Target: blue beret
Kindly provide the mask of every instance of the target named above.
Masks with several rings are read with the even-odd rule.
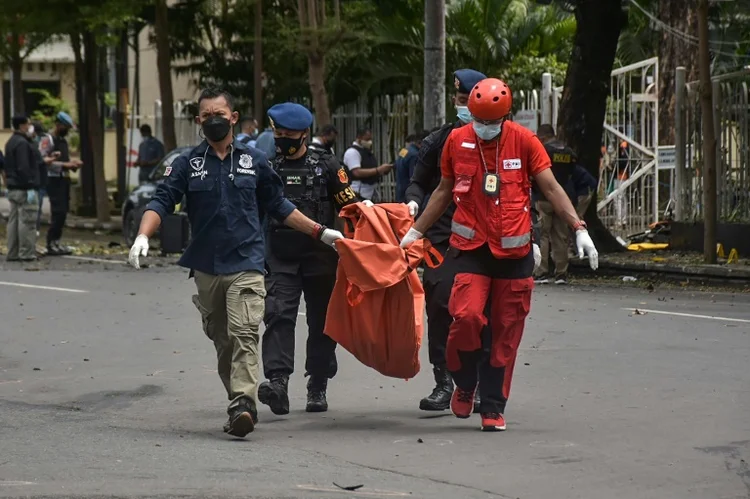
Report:
[[[487,78],[484,74],[478,71],[470,69],[462,69],[454,72],[454,87],[459,93],[470,94],[473,87],[481,81]]]
[[[57,121],[63,124],[72,127],[76,127],[72,118],[68,113],[61,111],[57,113],[56,118]]]
[[[313,121],[313,117],[310,111],[305,107],[296,103],[287,102],[272,106],[267,112],[272,128],[281,128],[296,131],[302,131],[310,127]]]

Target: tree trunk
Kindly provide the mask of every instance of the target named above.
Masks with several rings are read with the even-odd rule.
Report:
[[[325,61],[325,52],[321,49],[318,30],[318,19],[319,7],[318,0],[298,0],[298,15],[303,45],[308,57],[309,83],[317,126],[321,127],[331,123],[330,111],[325,83],[326,68]]]
[[[699,0],[698,14],[699,48],[701,114],[703,141],[703,204],[704,226],[704,262],[708,264],[715,264],[717,260],[716,247],[717,204],[716,151],[716,139],[714,127],[713,96],[710,68],[709,37],[709,7],[708,0]]]
[[[259,127],[263,128],[263,117],[264,113],[263,98],[263,90],[262,86],[263,76],[262,39],[263,13],[263,9],[262,0],[256,0],[255,9],[254,44],[254,55],[253,60],[254,68],[253,72],[254,78],[254,117],[257,122]]]
[[[327,91],[325,85],[325,58],[322,54],[308,54],[309,74],[309,82],[315,114],[317,127],[321,127],[331,123],[331,118]]]
[[[82,137],[82,140],[88,139],[92,154],[93,164],[84,166],[84,168],[92,168],[94,178],[96,215],[99,222],[110,222],[110,215],[104,165],[104,133],[102,119],[99,109],[98,95],[100,90],[99,85],[98,57],[99,49],[94,34],[88,31],[83,33],[84,65],[84,82],[86,89],[84,97],[88,126],[88,137]]]
[[[19,116],[25,114],[25,104],[23,80],[23,60],[21,56],[21,51],[20,36],[14,33],[10,35],[10,59],[8,64],[11,78],[12,106],[12,115]]]
[[[600,152],[607,101],[610,89],[610,75],[614,61],[620,33],[627,23],[627,16],[621,5],[621,0],[579,1],[575,13],[577,25],[573,48],[567,71],[557,127],[559,137],[573,148],[578,154],[580,164],[598,179],[599,175]],[[585,216],[592,237],[600,252],[610,252],[623,251],[622,247],[598,218],[596,207],[596,193]]]
[[[677,67],[684,66],[687,71],[687,81],[695,81],[696,77],[696,68],[695,47],[681,38],[662,30],[658,47],[659,65],[659,145],[675,145],[675,71]],[[659,0],[659,19],[665,23],[682,32],[691,34],[696,32],[697,26],[697,19],[696,0]]]
[[[424,4],[425,14],[424,70],[423,107],[423,128],[430,129],[445,123],[445,101],[446,97],[445,86],[445,0],[425,0]]]
[[[177,147],[175,128],[174,103],[171,67],[171,56],[169,44],[168,9],[166,0],[157,0],[156,4],[154,29],[155,33],[157,56],[157,64],[160,92],[162,104],[162,131],[165,150],[170,151]]]

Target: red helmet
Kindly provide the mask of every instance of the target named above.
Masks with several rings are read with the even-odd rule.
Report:
[[[512,96],[511,89],[501,80],[494,78],[488,78],[481,81],[474,86],[469,97],[468,108],[474,118],[483,121],[496,121],[507,116],[511,112],[512,104]]]

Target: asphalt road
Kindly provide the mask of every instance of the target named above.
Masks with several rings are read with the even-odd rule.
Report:
[[[215,369],[213,348],[200,329],[198,314],[189,300],[195,289],[184,271],[166,265],[136,272],[121,264],[59,258],[42,266],[0,265],[0,497],[39,497],[436,498],[580,498],[737,499],[750,497],[750,296],[582,287],[538,287],[522,347],[504,433],[481,434],[477,415],[468,421],[418,411],[418,401],[432,386],[424,347],[423,372],[410,382],[385,378],[364,367],[341,349],[339,376],[329,384],[329,413],[305,414],[302,355],[291,383],[292,414],[277,418],[263,406],[257,431],[245,440],[233,440],[222,433],[226,401]],[[300,317],[298,352],[304,352],[304,317]],[[334,485],[365,485],[356,492],[341,491]],[[643,315],[634,314],[630,308],[650,310]]]

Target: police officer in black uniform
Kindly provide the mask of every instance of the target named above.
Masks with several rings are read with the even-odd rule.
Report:
[[[540,284],[548,283],[551,277],[556,284],[565,284],[569,261],[568,250],[568,239],[569,229],[567,223],[558,216],[534,181],[532,187],[532,195],[534,208],[538,215],[539,227],[539,239],[542,259],[535,281]],[[573,202],[576,198],[572,178],[577,162],[577,155],[570,147],[556,137],[554,129],[550,124],[541,125],[537,134],[544,145],[552,163],[551,170],[557,181],[567,192]],[[549,261],[551,255],[554,265],[554,273],[549,274]]]
[[[266,261],[269,273],[266,278],[267,297],[264,320],[266,328],[263,336],[262,353],[266,381],[259,386],[258,395],[259,401],[269,406],[275,415],[289,414],[288,383],[294,368],[295,329],[301,296],[304,292],[308,328],[306,374],[308,378],[306,412],[325,412],[328,408],[326,393],[328,379],[333,378],[337,372],[336,343],[323,333],[328,304],[335,282],[338,257],[332,248],[271,221],[267,238]],[[339,208],[360,201],[350,186],[346,171],[332,155],[323,149],[307,147],[313,118],[308,108],[295,103],[284,103],[272,106],[267,113],[274,132],[276,155],[272,165],[275,172],[282,178],[285,195],[302,213],[321,224],[332,226]]]
[[[452,318],[448,310],[448,303],[455,275],[449,265],[442,265],[434,269],[425,268],[423,276],[424,287],[426,295],[426,310],[428,318],[428,338],[429,356],[433,369],[436,385],[431,394],[420,401],[420,409],[430,411],[448,410],[453,389],[453,381],[446,367],[445,352],[449,328]],[[412,179],[406,191],[406,201],[414,217],[426,204],[426,199],[435,189],[441,180],[440,157],[445,142],[452,130],[470,123],[472,119],[467,107],[469,95],[473,87],[480,81],[486,78],[484,74],[471,69],[462,69],[454,73],[455,94],[452,99],[459,119],[454,123],[447,124],[430,134],[423,140]],[[441,254],[445,255],[449,247],[452,219],[456,206],[452,204],[436,224],[425,235]]]

